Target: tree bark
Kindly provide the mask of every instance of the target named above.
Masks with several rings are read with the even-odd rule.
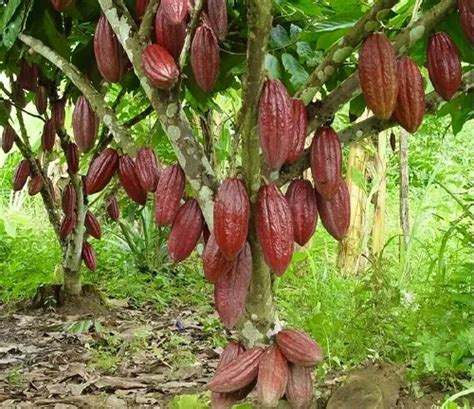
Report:
[[[400,128],[399,145],[399,167],[400,189],[400,223],[402,234],[400,241],[400,255],[404,254],[408,247],[410,231],[409,214],[409,177],[408,154],[408,134],[404,129]]]
[[[386,201],[386,192],[387,154],[387,138],[389,134],[388,132],[383,132],[379,134],[377,146],[377,154],[375,160],[375,179],[378,183],[374,215],[374,219],[372,233],[372,254],[378,259],[383,250],[385,243],[385,223]]]

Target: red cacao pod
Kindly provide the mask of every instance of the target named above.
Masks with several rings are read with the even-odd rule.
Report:
[[[76,102],[73,113],[73,132],[75,141],[81,152],[87,152],[92,149],[95,144],[98,126],[98,119],[92,108],[87,100],[84,96],[80,96]]]
[[[285,393],[288,381],[288,363],[278,347],[279,346],[272,346],[267,349],[260,359],[257,384],[256,388],[258,400],[264,407],[276,407],[279,401]]]
[[[212,233],[209,238],[206,244],[203,254],[203,267],[205,275],[207,281],[213,284],[216,284],[219,278],[229,272],[235,264],[235,260],[230,260],[224,256],[217,243],[215,239],[214,233]]]
[[[120,217],[120,210],[117,199],[115,196],[110,200],[106,210],[109,217],[114,221],[118,221]]]
[[[181,199],[183,197],[185,185],[185,176],[182,168],[178,165],[174,165],[164,169],[161,174],[155,193],[155,216],[157,224],[161,226],[166,226],[172,224],[175,216],[179,208]]]
[[[293,241],[294,237],[292,215],[288,203],[276,185],[270,184],[261,187],[258,193],[256,208],[256,224],[258,240],[262,249],[266,264],[279,276],[283,275],[287,268],[291,260],[293,252]]]
[[[201,24],[196,30],[192,43],[191,52],[191,64],[194,76],[197,83],[201,90],[207,93],[212,91],[219,75],[220,65],[220,51],[217,38],[211,28],[205,24]]]
[[[342,150],[340,141],[336,132],[331,127],[325,127],[318,130],[315,135],[312,143],[310,156],[312,175],[315,182],[316,190],[325,198],[329,200],[334,196],[339,184],[341,177]]]
[[[234,327],[240,319],[245,307],[252,271],[252,257],[250,245],[246,243],[231,270],[219,277],[214,289],[214,294],[216,309],[222,321],[226,327],[230,329]]]
[[[431,36],[428,43],[427,55],[429,76],[437,93],[448,102],[459,89],[461,85],[461,79],[462,75],[461,68],[461,63],[458,48],[448,35],[442,31]]]
[[[77,198],[75,189],[71,182],[65,186],[65,187],[62,194],[62,209],[65,215],[68,215],[73,214],[76,208],[76,202]]]
[[[234,360],[246,350],[240,343],[236,341],[231,341],[226,347],[223,351],[220,357],[217,367],[216,372],[218,372],[228,364]]]
[[[233,178],[228,178],[223,182],[218,191],[215,200],[213,213],[214,217],[214,231],[215,239],[220,249],[225,256],[230,259],[234,259],[242,249],[247,239],[250,214],[250,201],[244,184],[241,179]]]
[[[75,212],[72,213],[68,214],[67,213],[64,217],[60,226],[59,233],[60,239],[64,241],[71,234],[75,227],[77,218]]]
[[[376,117],[383,120],[387,120],[391,117],[396,105],[398,90],[397,68],[395,51],[386,35],[382,33],[375,33],[368,36],[363,45],[359,55],[359,77],[363,95],[369,109],[371,109]]]
[[[151,0],[135,0],[135,15],[137,20],[140,21],[141,21],[145,13],[147,8],[150,1]]]
[[[174,25],[168,18],[160,7],[156,15],[155,22],[155,33],[157,44],[165,48],[173,57],[177,62],[183,47],[186,35],[186,23],[182,22]]]
[[[399,91],[396,107],[392,117],[406,130],[411,133],[415,133],[423,121],[425,110],[425,96],[422,76],[415,62],[406,55],[397,60],[398,67]]]
[[[155,153],[152,148],[144,147],[139,149],[137,155],[135,163],[136,165],[138,177],[141,185],[144,190],[148,192],[155,192],[158,182],[160,175],[160,170],[161,168]]]
[[[102,233],[100,224],[98,220],[94,214],[90,211],[88,210],[85,217],[85,227],[88,234],[93,237],[99,240],[101,239]]]
[[[316,199],[316,194],[311,183],[308,180],[298,179],[291,182],[285,196],[288,202],[292,215],[294,235],[295,242],[302,246],[308,243],[308,242],[313,235],[317,224],[318,215]]]
[[[55,10],[59,12],[65,11],[72,7],[74,5],[75,1],[76,0],[51,0],[51,2]]]
[[[40,192],[42,188],[43,184],[42,176],[38,175],[34,175],[30,180],[28,187],[28,193],[30,196],[34,196]]]
[[[161,0],[160,7],[172,23],[177,24],[184,22],[186,20],[188,12],[188,0]]]
[[[289,363],[289,374],[286,392],[286,397],[292,408],[297,409],[307,409],[312,401],[313,391],[313,381],[310,368],[309,368]]]
[[[64,100],[57,100],[52,104],[51,111],[51,116],[54,122],[55,128],[55,129],[59,130],[64,128],[65,118],[65,105],[66,101]]]
[[[42,135],[41,144],[43,151],[48,152],[52,152],[53,148],[54,148],[56,132],[54,125],[53,119],[49,119],[49,120],[45,122]]]
[[[267,80],[264,86],[260,100],[259,111],[259,128],[260,142],[264,159],[269,166],[275,170],[279,170],[287,159],[292,143],[292,103],[287,91],[283,84],[277,80]]]
[[[111,148],[105,148],[92,162],[85,180],[86,193],[89,195],[99,192],[105,188],[114,175],[118,167],[119,158],[117,152]]]
[[[135,164],[132,158],[131,159],[129,155],[125,154],[119,158],[118,170],[118,174],[120,182],[127,194],[132,200],[141,205],[145,205],[147,197],[146,193],[140,184]]]
[[[79,170],[79,154],[80,156],[79,150],[76,144],[74,143],[69,143],[67,147],[66,156],[67,163],[68,167],[68,171],[73,174],[76,174]]]
[[[47,91],[45,87],[43,86],[38,86],[35,96],[35,104],[38,114],[42,115],[46,112],[47,108]]]
[[[458,4],[459,12],[460,16],[461,26],[466,37],[471,43],[474,43],[474,1],[470,0],[458,0]],[[471,9],[468,7],[472,7]],[[471,5],[468,4],[471,3]]]
[[[206,11],[212,28],[216,36],[220,41],[224,40],[227,34],[228,29],[227,0],[207,0],[206,5]]]
[[[350,198],[348,189],[346,184],[342,179],[334,197],[329,201],[325,199],[316,191],[317,205],[321,221],[325,228],[336,240],[341,241],[345,236],[348,230],[350,223]]]
[[[38,81],[38,68],[36,64],[29,64],[28,62],[24,61],[21,66],[19,74],[17,80],[21,88],[28,91],[34,91],[37,89]]]
[[[292,107],[292,120],[293,128],[290,148],[288,157],[286,162],[291,164],[297,161],[302,155],[304,151],[306,137],[308,132],[308,117],[307,113],[306,108],[303,101],[296,99],[291,99]]]
[[[82,255],[82,261],[83,259],[85,265],[88,269],[92,271],[96,271],[97,266],[96,255],[94,248],[87,242],[85,241],[83,242]]]
[[[165,90],[169,90],[175,86],[179,78],[179,70],[171,54],[163,47],[157,44],[152,44],[145,48],[142,55],[142,66],[145,74],[155,88],[156,87]]]
[[[4,128],[2,136],[2,150],[6,153],[10,152],[13,146],[16,134],[15,130],[8,124]]]
[[[16,191],[20,191],[25,185],[27,180],[31,173],[31,170],[29,161],[25,159],[24,159],[19,162],[19,163],[15,171],[13,179],[13,190]]]
[[[474,13],[474,0],[464,0],[464,3],[468,10],[472,13]]]
[[[259,362],[263,352],[263,348],[252,348],[239,355],[238,358],[233,360],[216,373],[215,375],[207,385],[207,388],[213,392],[226,393],[237,391],[249,385],[257,378]]]
[[[276,334],[276,342],[284,356],[289,362],[306,367],[312,367],[321,362],[323,358],[320,346],[307,335],[304,332],[292,329],[285,329]]]

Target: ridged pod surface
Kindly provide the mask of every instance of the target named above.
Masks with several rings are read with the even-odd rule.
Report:
[[[51,152],[53,150],[55,142],[56,130],[54,126],[54,123],[52,119],[48,119],[45,123],[43,127],[42,137],[41,140],[41,144],[43,151],[47,152]]]
[[[203,254],[203,266],[205,277],[209,283],[216,284],[219,278],[229,272],[235,264],[235,260],[230,260],[224,256],[217,243],[215,239],[214,233],[211,234],[206,244]]]
[[[217,38],[209,25],[205,24],[201,24],[196,30],[192,43],[191,50],[191,64],[195,79],[199,87],[206,93],[210,93],[213,89],[219,75],[220,67],[220,51]]]
[[[398,67],[399,91],[396,107],[392,117],[406,130],[411,133],[415,133],[423,121],[425,110],[425,96],[422,76],[415,62],[406,55],[397,60]]]
[[[138,150],[137,156],[135,162],[137,169],[137,173],[142,187],[145,191],[150,192],[154,192],[156,189],[160,175],[160,166],[157,158],[153,149],[148,147],[143,147]]]
[[[89,195],[99,192],[105,188],[112,178],[117,170],[119,159],[118,153],[112,148],[106,148],[93,160],[90,166],[85,182],[86,193]]]
[[[6,153],[10,152],[14,144],[14,142],[16,134],[15,130],[8,124],[4,127],[2,135],[2,150]]]
[[[150,44],[144,50],[142,56],[142,66],[145,74],[152,84],[154,86],[160,89],[168,90],[174,87],[178,80],[179,76],[179,70],[172,55],[163,47],[157,44]]]
[[[288,202],[292,215],[294,235],[295,242],[302,246],[306,245],[313,235],[316,228],[318,215],[315,190],[309,180],[297,179],[291,182],[288,188],[285,196]]]
[[[54,121],[55,127],[57,130],[62,129],[64,128],[65,118],[65,101],[63,100],[57,100],[52,104],[51,109],[51,117]]]
[[[119,158],[118,169],[118,174],[120,182],[125,191],[130,198],[137,203],[141,205],[145,205],[147,197],[146,193],[143,189],[141,185],[139,180],[137,171],[136,166],[132,158],[128,154],[124,154]]]
[[[31,173],[31,170],[29,161],[25,159],[24,159],[19,162],[19,163],[15,171],[13,179],[13,190],[16,191],[20,191],[25,185],[27,180]]]
[[[373,112],[376,117],[383,120],[387,120],[391,117],[396,105],[398,90],[397,68],[395,52],[388,38],[382,33],[375,33],[368,36],[365,40],[359,55],[359,77],[363,95],[367,105]]]
[[[304,102],[298,99],[291,99],[292,107],[292,122],[293,126],[290,149],[287,159],[287,163],[291,164],[297,161],[302,155],[304,151],[305,144],[306,138],[308,131],[308,116]]]
[[[35,104],[38,114],[42,115],[46,112],[47,108],[47,91],[45,87],[41,85],[42,86],[38,86],[38,87],[35,94]]]
[[[448,102],[459,89],[461,85],[461,75],[462,77],[461,64],[458,49],[447,33],[440,32],[431,36],[428,43],[427,56],[429,76],[437,93]]]
[[[262,149],[264,161],[274,170],[279,170],[286,160],[287,160],[292,142],[292,103],[287,91],[283,84],[277,80],[267,80],[265,84],[260,98],[259,109],[259,117],[258,121],[259,127],[260,144]]]
[[[289,374],[286,392],[286,397],[292,408],[297,409],[304,409],[308,408],[312,400],[313,392],[313,381],[311,373],[312,369],[289,363]]]
[[[256,208],[256,225],[258,240],[260,244],[266,264],[279,276],[283,275],[287,268],[291,260],[294,246],[293,243],[294,237],[293,224],[291,210],[286,199],[275,184],[270,184],[261,187],[258,193]]]
[[[172,224],[177,211],[178,211],[182,197],[183,197],[185,185],[185,176],[182,168],[178,165],[174,165],[166,168],[162,171],[155,193],[155,218],[158,225],[165,226]]]
[[[265,352],[260,359],[257,384],[256,388],[258,401],[265,407],[276,407],[279,401],[285,393],[288,381],[288,363],[278,346],[270,346]]]
[[[76,215],[74,212],[70,214],[67,214],[64,216],[60,226],[59,232],[59,236],[61,240],[66,240],[68,236],[72,233],[76,224]]]
[[[245,185],[241,179],[235,178],[227,178],[219,188],[215,199],[213,212],[214,220],[214,232],[216,241],[223,254],[230,259],[234,259],[242,249],[247,239],[250,214],[250,202]]]
[[[51,0],[51,2],[53,6],[54,9],[59,12],[65,11],[69,9],[75,4],[75,0]]]
[[[24,61],[21,66],[19,74],[17,80],[21,88],[28,91],[36,91],[38,84],[38,68],[36,64],[29,64],[28,62]]]
[[[65,187],[62,194],[62,209],[65,215],[68,215],[73,214],[76,208],[76,192],[74,187],[72,183],[68,183]]]
[[[69,143],[67,147],[66,156],[67,163],[69,172],[73,173],[71,174],[76,174],[79,170],[79,154],[80,156],[79,150],[76,144],[74,143]]]
[[[185,21],[187,17],[188,9],[188,0],[161,0],[160,7],[172,23],[177,24]]]
[[[470,0],[458,0],[458,7],[460,16],[461,26],[466,37],[470,42],[474,44],[474,1]]]
[[[207,0],[206,5],[207,16],[208,16],[211,26],[216,36],[220,41],[224,40],[227,34],[228,30],[227,2],[226,0]]]
[[[316,190],[325,198],[329,200],[334,196],[338,187],[341,177],[342,167],[342,150],[340,141],[336,132],[331,127],[323,127],[318,130],[315,135],[311,147],[310,158],[312,175],[315,183]]]
[[[96,140],[98,125],[98,119],[87,100],[84,96],[79,96],[76,102],[73,113],[73,132],[75,141],[81,152],[88,152],[94,145]]]
[[[179,209],[174,219],[169,238],[168,245],[168,252],[169,256],[173,262],[178,263],[188,258],[196,246],[201,236],[204,223],[204,219],[198,202],[194,199],[188,199]]]
[[[244,310],[252,273],[252,257],[250,245],[246,243],[231,270],[219,277],[214,289],[214,297],[217,311],[222,321],[227,328],[232,329],[238,322]]]
[[[82,261],[83,259],[85,265],[88,269],[92,271],[96,271],[97,266],[96,255],[94,248],[87,242],[85,241],[83,242],[82,253]]]
[[[88,234],[93,237],[99,240],[101,239],[102,233],[100,224],[96,217],[92,212],[88,210],[85,217],[85,227]]]
[[[182,22],[174,25],[168,18],[161,8],[159,8],[155,20],[155,30],[156,42],[167,50],[173,57],[176,62],[178,60],[184,44],[186,33],[186,23]]]
[[[41,176],[40,175],[36,175],[32,177],[31,178],[28,185],[28,193],[30,196],[34,196],[40,192],[42,188],[43,184],[43,181]]]
[[[284,356],[290,362],[305,367],[312,367],[321,362],[323,358],[320,346],[307,335],[304,332],[292,329],[285,329],[276,334],[276,342]]]
[[[150,1],[151,0],[135,0],[135,15],[137,20],[140,21],[141,21],[144,15]]]
[[[109,217],[114,221],[118,221],[120,216],[120,210],[117,199],[114,195],[107,206],[106,210]]]
[[[474,13],[474,0],[464,0],[464,3],[469,11],[472,13]]]
[[[317,206],[321,221],[325,228],[336,240],[341,241],[345,236],[349,227],[350,221],[350,198],[348,189],[346,184],[342,179],[334,197],[329,201],[325,199],[317,192],[316,196],[317,198]]]

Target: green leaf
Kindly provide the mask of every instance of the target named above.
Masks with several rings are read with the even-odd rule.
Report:
[[[17,236],[17,225],[16,221],[9,217],[3,217],[4,227],[6,233],[9,237],[14,238]]]
[[[290,43],[290,38],[287,31],[286,30],[283,26],[279,25],[276,25],[278,26],[272,28],[271,33],[271,38],[275,46],[279,48],[282,48],[286,46]]]
[[[6,27],[9,22],[10,22],[16,11],[18,7],[21,3],[21,0],[11,0],[7,3],[6,7],[3,12],[2,19],[2,27]]]
[[[351,177],[352,181],[356,184],[356,186],[365,191],[366,189],[366,180],[364,176],[360,171],[355,168],[352,168],[351,171]]]
[[[294,88],[300,87],[307,79],[309,75],[301,64],[290,54],[286,53],[282,55],[282,62],[285,69],[290,75],[290,81]]]
[[[57,30],[55,21],[49,10],[46,10],[43,16],[43,24],[44,32],[49,42],[53,49],[63,57],[68,59],[70,54],[69,44],[66,38]]]
[[[449,102],[443,105],[441,109],[438,111],[437,116],[442,117],[448,115],[450,115],[452,119],[452,124],[453,132],[455,135],[460,132],[467,121],[474,118],[474,111],[472,108],[472,96],[463,94],[462,94]]]
[[[269,75],[270,79],[281,79],[282,77],[281,66],[279,60],[274,56],[270,54],[265,55],[265,68]]]
[[[3,43],[6,48],[9,49],[13,46],[18,36],[21,32],[26,11],[25,7],[21,7],[15,18],[10,21],[5,27],[3,34]]]
[[[363,96],[362,94],[354,98],[350,101],[350,106],[349,110],[350,114],[351,114],[357,117],[357,118],[361,116],[365,109],[366,108],[366,104]]]

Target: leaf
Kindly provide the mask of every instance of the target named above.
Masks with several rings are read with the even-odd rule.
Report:
[[[24,7],[21,7],[16,17],[12,20],[9,23],[5,28],[3,32],[3,43],[6,48],[9,49],[13,46],[16,40],[22,29],[23,22],[24,16],[25,18],[26,11]]]
[[[282,77],[281,66],[279,60],[274,56],[270,54],[265,55],[265,68],[269,75],[270,79],[281,79]]]
[[[352,168],[351,171],[351,179],[355,184],[356,186],[365,191],[366,189],[366,180],[364,176],[358,169],[354,168]]]
[[[309,75],[301,64],[290,54],[286,53],[282,55],[282,62],[285,69],[291,76],[290,79],[291,84],[296,88],[300,87],[307,79]]]
[[[442,117],[448,115],[450,115],[452,119],[452,124],[453,132],[456,136],[462,129],[465,123],[470,119],[474,119],[474,111],[472,108],[472,96],[462,94],[449,102],[443,105],[441,109],[438,111],[437,116]]]
[[[314,50],[309,43],[301,41],[296,43],[296,51],[299,57],[304,61],[306,65],[310,67],[314,67],[318,65],[322,58],[322,53]]]
[[[3,12],[2,19],[2,27],[6,27],[8,23],[9,23],[16,11],[18,7],[21,3],[21,0],[11,0],[7,3],[6,7]]]
[[[9,237],[14,238],[17,236],[17,224],[15,220],[11,220],[14,218],[7,217],[3,217],[4,227],[6,233]]]
[[[276,47],[281,48],[285,47],[286,46],[290,43],[290,39],[288,34],[286,30],[283,26],[279,25],[276,25],[278,26],[272,28],[271,32],[271,36],[272,40]]]
[[[54,19],[49,10],[46,10],[43,16],[43,26],[44,32],[50,44],[55,51],[63,57],[68,59],[70,54],[69,45],[66,38],[57,30],[56,25]]]
[[[350,114],[358,118],[362,115],[366,107],[366,103],[362,94],[354,98],[350,101],[350,106],[349,110]]]

